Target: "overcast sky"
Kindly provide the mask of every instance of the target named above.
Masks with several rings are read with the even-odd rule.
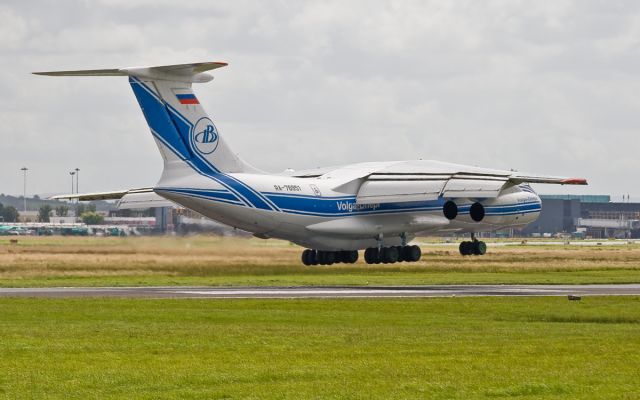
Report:
[[[114,77],[86,78],[58,78],[29,75],[30,71],[64,69],[106,68],[202,61],[226,61],[230,66],[214,71],[215,81],[194,87],[199,98],[235,151],[258,168],[275,171],[376,160],[429,159],[547,174],[587,177],[591,185],[586,188],[535,187],[542,193],[571,193],[637,194],[640,141],[640,1],[409,1],[405,2],[199,1],[3,1],[0,5],[0,185],[0,193],[22,194],[21,166],[28,166],[28,193],[70,192],[69,170],[80,167],[80,192],[146,187],[156,183],[162,168],[162,161],[126,79]]]

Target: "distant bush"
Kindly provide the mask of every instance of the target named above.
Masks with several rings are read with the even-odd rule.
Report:
[[[12,206],[10,206],[4,207],[0,202],[0,215],[1,219],[5,222],[17,222],[19,217],[19,214],[16,208]]]
[[[104,217],[94,211],[88,211],[81,214],[81,218],[84,223],[88,225],[98,225],[103,223],[104,221]]]
[[[50,217],[52,210],[51,206],[47,204],[40,206],[39,210],[38,219],[39,222],[50,222]]]

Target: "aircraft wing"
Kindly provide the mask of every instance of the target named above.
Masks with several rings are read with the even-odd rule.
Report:
[[[117,205],[117,209],[137,209],[155,207],[179,207],[179,206],[155,193],[152,188],[136,189],[117,191],[89,193],[83,194],[69,194],[54,196],[50,199],[66,199],[70,200],[75,199],[81,201],[104,200],[118,200]]]
[[[449,198],[496,198],[504,188],[525,183],[531,183],[587,185],[587,179],[537,175],[505,170],[497,170],[430,161],[394,162],[377,165],[362,165],[361,171],[351,166],[348,171],[339,169],[326,173],[334,177],[342,175],[347,179],[334,189],[340,191],[341,187],[348,187],[356,181],[360,182],[356,202],[362,204],[369,204],[404,201],[422,201],[435,200],[441,196]]]
[[[565,185],[588,185],[587,180],[584,178],[567,177],[547,176],[537,175],[531,174],[515,173],[510,176],[509,180],[515,184],[526,183],[556,184]]]

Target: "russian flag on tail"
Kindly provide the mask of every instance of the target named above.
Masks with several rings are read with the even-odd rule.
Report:
[[[176,96],[180,104],[189,105],[195,104],[199,104],[199,102],[195,95],[192,93],[189,93],[185,94],[176,94]]]

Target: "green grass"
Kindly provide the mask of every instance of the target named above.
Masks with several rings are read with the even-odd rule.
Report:
[[[183,276],[173,274],[157,275],[79,276],[59,276],[0,280],[0,287],[38,287],[121,286],[258,286],[322,286],[351,285],[363,286],[384,285],[480,284],[619,284],[640,282],[640,271],[635,269],[572,270],[568,271],[514,271],[488,272],[436,271],[426,268],[421,271],[400,271],[389,268],[370,268],[363,266],[358,270],[339,268],[318,268],[311,271],[307,268],[300,267],[300,271],[292,273],[283,267],[284,272],[271,270],[266,267],[264,272],[242,273],[233,272],[216,275],[195,273]]]
[[[563,298],[461,298],[382,300],[216,300],[82,299],[0,299],[0,398],[16,399],[49,398],[235,399],[239,398],[272,399],[413,398],[446,399],[631,399],[640,398],[640,297],[595,297],[572,303]]]
[[[0,238],[0,287],[33,286],[120,286],[165,285],[259,286],[326,285],[489,284],[576,284],[599,283],[640,283],[640,245],[600,246],[495,246],[483,257],[461,257],[454,246],[423,245],[423,257],[419,263],[401,263],[390,265],[367,265],[361,259],[356,265],[344,265],[305,267],[300,261],[300,248],[284,241],[217,237],[211,236],[188,237],[140,237],[118,238],[82,237],[20,237],[15,245],[6,237]]]

